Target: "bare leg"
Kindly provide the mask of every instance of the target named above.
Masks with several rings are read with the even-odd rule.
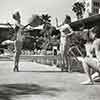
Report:
[[[15,55],[14,64],[14,71],[17,71],[15,70],[19,71],[18,64],[19,64],[20,52],[18,50]]]
[[[93,73],[91,77],[93,78],[91,79],[94,79],[100,75],[98,74],[100,73],[96,72],[94,73]]]
[[[100,73],[98,72],[96,72],[91,75],[93,76],[91,76],[94,81],[100,81]]]
[[[65,70],[66,71],[70,72],[70,68],[71,64],[70,57],[69,55],[64,55],[64,58]]]
[[[61,66],[62,64],[61,70],[64,71],[65,64],[64,57],[64,53],[62,53],[61,56]]]
[[[68,72],[71,72],[71,56],[69,54],[67,57],[68,62],[67,60],[68,64],[67,68],[68,66]]]
[[[58,65],[56,66],[61,68],[61,71],[64,71],[65,63],[64,59],[64,55],[62,51],[59,56],[60,64],[58,60],[57,64]],[[60,65],[61,66],[59,66],[59,65]]]
[[[16,50],[15,54],[14,65],[14,69],[12,70],[17,71],[15,70],[19,71],[18,64],[19,64],[19,60],[22,48],[22,42],[20,41],[16,41],[15,46],[15,52]]]
[[[91,76],[91,68],[88,61],[90,60],[86,58],[86,60],[85,58],[82,62],[84,70],[88,76],[89,78],[90,79],[86,81],[81,83],[82,84],[87,84],[85,85],[90,84],[94,84],[94,82]],[[87,64],[87,62],[88,62],[88,63]],[[90,63],[91,63],[91,62],[90,61]]]

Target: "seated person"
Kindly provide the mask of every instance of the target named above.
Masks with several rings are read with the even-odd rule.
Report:
[[[97,36],[97,33],[94,27],[92,30],[91,28],[91,31],[89,33],[89,37],[91,41],[89,41],[85,44],[87,55],[88,53],[87,57],[83,58],[83,60],[81,60],[83,65],[83,67],[88,76],[89,80],[86,81],[81,83],[82,84],[94,84],[94,78],[98,76],[100,76],[100,38],[98,34]],[[95,71],[95,73],[91,75],[91,69]],[[95,58],[94,55],[94,51],[95,53]],[[90,45],[90,49],[89,47]]]

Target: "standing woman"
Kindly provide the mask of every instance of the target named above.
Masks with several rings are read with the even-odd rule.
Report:
[[[70,67],[70,60],[68,55],[67,54],[69,47],[69,40],[70,42],[69,37],[72,33],[73,35],[73,31],[69,24],[71,23],[71,18],[68,14],[67,16],[66,14],[65,19],[62,25],[58,26],[57,29],[59,29],[61,33],[60,40],[60,51],[62,63],[63,67],[62,65],[62,70],[63,72],[65,68],[66,71],[69,65]],[[67,65],[67,66],[66,67],[66,65]]]
[[[38,15],[32,15],[29,20],[27,25],[23,26],[22,24],[21,26],[21,17],[19,12],[15,12],[17,13],[13,14],[12,18],[13,16],[13,18],[16,22],[15,26],[16,24],[15,31],[16,35],[15,46],[15,54],[14,65],[14,69],[13,70],[18,72],[19,70],[18,63],[19,65],[19,60],[22,48],[23,44],[23,39],[27,37],[25,36],[24,35],[25,30],[24,29],[28,26],[30,26],[34,28],[34,27],[38,27],[38,26],[43,24],[43,21],[42,21],[40,16]]]
[[[18,66],[19,62],[19,58],[21,53],[21,51],[23,44],[23,37],[24,39],[23,30],[23,26],[21,24],[21,20],[20,13],[19,12],[15,12],[17,13],[13,14],[12,18],[13,16],[13,18],[16,22],[15,26],[16,38],[14,45],[15,49],[14,63],[14,67],[13,71],[17,71],[18,73],[19,69]]]

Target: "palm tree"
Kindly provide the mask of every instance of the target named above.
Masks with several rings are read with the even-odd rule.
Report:
[[[74,11],[77,17],[77,19],[83,18],[83,15],[85,11],[85,3],[83,2],[75,2],[72,6],[72,11]]]
[[[46,51],[47,47],[47,46],[49,42],[50,35],[51,23],[51,16],[50,16],[47,14],[42,14],[41,17],[42,20],[44,25],[42,32],[43,36],[45,40],[45,42],[43,44],[43,49],[45,49]],[[44,47],[44,45],[45,45],[45,46]]]
[[[44,22],[49,23],[51,22],[51,19],[50,18],[52,17],[47,14],[42,14],[42,16],[41,17]]]

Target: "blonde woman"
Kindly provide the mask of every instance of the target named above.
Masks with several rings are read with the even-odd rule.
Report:
[[[69,65],[70,67],[70,60],[68,55],[67,54],[67,53],[69,49],[69,36],[74,33],[73,32],[72,28],[68,25],[71,23],[71,19],[69,15],[67,15],[66,14],[65,19],[62,25],[58,26],[57,29],[59,29],[61,33],[60,40],[60,51],[62,62],[63,67],[62,65],[62,71],[66,70],[66,72]]]
[[[15,25],[16,39],[14,44],[15,50],[14,64],[14,69],[13,70],[18,72],[19,70],[18,66],[19,62],[19,59],[21,52],[23,44],[23,37],[24,39],[23,30],[23,26],[21,24],[21,20],[20,13],[19,12],[15,12],[17,13],[13,14],[13,18],[16,22]]]
[[[19,60],[21,52],[23,45],[23,39],[28,37],[29,38],[35,38],[30,36],[25,36],[24,32],[25,34],[25,28],[28,26],[32,26],[30,27],[37,29],[35,28],[40,29],[44,28],[42,27],[44,26],[40,27],[38,26],[41,25],[42,25],[42,21],[40,16],[36,15],[32,15],[29,20],[28,24],[24,26],[21,24],[21,17],[19,12],[17,12],[12,15],[14,16],[12,16],[15,21],[16,21],[15,26],[16,26],[15,29],[16,36],[15,45],[15,56],[14,65],[14,69],[13,70],[18,72],[19,70],[18,63],[19,65]]]

